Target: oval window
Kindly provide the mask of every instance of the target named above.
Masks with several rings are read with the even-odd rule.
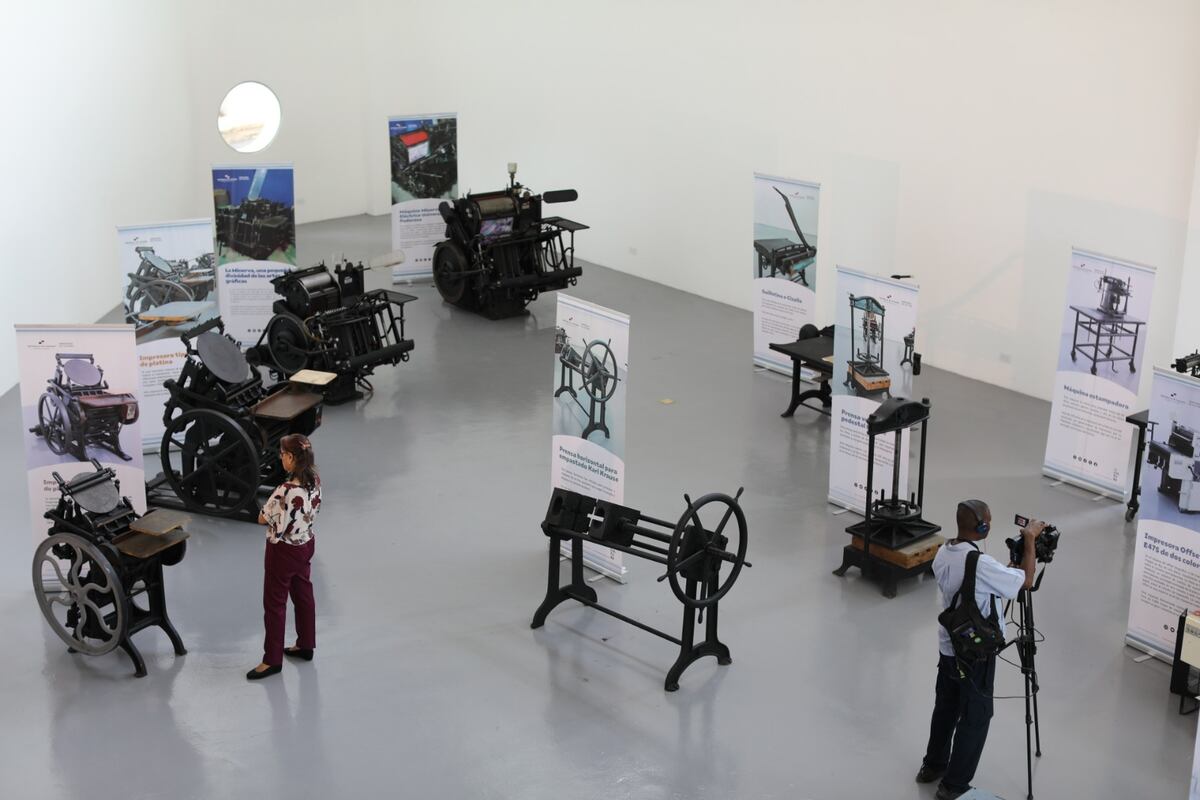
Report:
[[[221,104],[218,116],[218,131],[228,145],[239,152],[250,153],[261,151],[269,145],[275,137],[280,126],[281,112],[278,98],[270,88],[261,83],[252,81],[238,84],[228,92]]]

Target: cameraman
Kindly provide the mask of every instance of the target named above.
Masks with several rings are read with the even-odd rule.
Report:
[[[915,781],[928,784],[941,778],[935,800],[952,800],[967,792],[983,751],[993,711],[994,655],[959,668],[948,630],[939,624],[939,659],[936,686],[936,696],[927,751]],[[1014,599],[1021,590],[1031,588],[1035,579],[1035,539],[1046,526],[1043,522],[1031,521],[1021,532],[1024,548],[1020,568],[1005,567],[989,555],[980,554],[976,567],[976,588],[974,601],[983,617],[995,614],[1003,638],[1004,623],[1000,599]],[[932,565],[941,594],[942,609],[948,608],[963,582],[968,553],[979,550],[976,542],[985,539],[990,531],[992,516],[987,504],[979,500],[965,500],[958,504],[956,516],[958,535],[941,547]]]

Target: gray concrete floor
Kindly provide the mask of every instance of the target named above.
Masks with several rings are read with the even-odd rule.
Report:
[[[703,661],[686,672],[679,693],[664,694],[661,679],[676,655],[667,643],[588,609],[561,606],[538,632],[528,622],[544,591],[546,541],[537,527],[548,501],[554,296],[540,298],[527,318],[490,322],[442,304],[431,286],[414,286],[408,329],[417,346],[411,362],[380,373],[369,402],[329,409],[314,441],[326,488],[314,570],[319,610],[317,659],[258,684],[242,678],[261,654],[261,532],[255,526],[195,518],[187,558],[168,573],[169,608],[191,652],[178,660],[158,632],[138,634],[151,674],[136,681],[124,656],[71,657],[43,623],[29,586],[30,540],[15,391],[1,397],[0,505],[10,513],[0,545],[0,798],[410,797],[533,798],[928,798],[933,791],[912,782],[923,751],[934,685],[936,588],[930,580],[910,583],[890,602],[856,575],[833,577],[852,515],[833,516],[826,501],[829,422],[808,410],[783,421],[788,384],[751,366],[749,313],[614,272],[589,266],[575,294],[632,314],[627,503],[659,517],[678,516],[684,492],[732,491],[744,485],[753,564],[722,605],[722,637],[733,650],[733,666]],[[932,518],[948,525],[956,499],[975,495],[990,501],[998,521],[989,550],[999,556],[1014,511],[1050,519],[1063,529],[1062,545],[1038,596],[1043,757],[1035,767],[1038,798],[1172,798],[1186,795],[1196,721],[1176,715],[1166,667],[1124,647],[1133,528],[1123,523],[1121,506],[1066,487],[1052,488],[1040,474],[1048,404],[930,368],[919,387],[933,401],[928,495]],[[977,784],[1008,798],[1024,797],[1023,703],[999,700]],[[300,226],[301,264],[335,253],[361,258],[388,251],[388,219],[363,217]],[[651,563],[633,562],[628,585],[596,584],[604,602],[666,628],[678,627],[681,609]],[[996,693],[1019,694],[1020,673],[1001,664]]]

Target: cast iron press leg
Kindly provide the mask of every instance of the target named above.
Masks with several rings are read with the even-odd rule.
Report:
[[[596,603],[597,596],[594,590],[586,584],[583,578],[583,541],[572,538],[571,559],[571,583],[565,586],[559,586],[559,563],[562,537],[551,536],[548,551],[548,565],[547,592],[543,601],[536,611],[531,623],[531,628],[538,628],[543,625],[548,615],[558,604],[573,597]]]
[[[696,614],[701,610],[685,604],[679,656],[667,674],[664,684],[665,691],[676,691],[679,687],[679,680],[684,671],[693,663],[701,658],[708,656],[716,657],[719,665],[728,665],[732,663],[730,652],[727,646],[719,641],[717,634],[717,610],[719,603],[715,603],[702,609],[709,615],[705,623],[705,640],[698,645],[694,645],[694,635]],[[686,585],[687,597],[696,598],[697,581],[693,578],[688,578]],[[709,580],[709,596],[717,590],[716,575]]]
[[[126,652],[133,662],[135,669],[135,677],[145,677],[147,673],[144,660],[138,650],[126,636],[119,643],[120,648]]]
[[[793,416],[795,411],[800,404],[800,396],[801,366],[798,361],[794,361],[791,385],[792,389],[791,394],[791,400],[787,410],[780,417],[788,418]]]
[[[154,587],[150,594],[150,602],[151,612],[159,621],[159,625],[171,642],[176,656],[186,655],[187,651],[181,637],[169,618],[166,607],[165,596],[165,589],[161,563],[158,564],[151,577],[154,582]]]

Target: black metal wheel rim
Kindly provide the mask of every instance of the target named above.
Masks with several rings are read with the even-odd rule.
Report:
[[[228,415],[208,409],[193,409],[174,418],[167,424],[160,450],[164,476],[176,494],[189,510],[220,515],[231,515],[249,506],[255,499],[260,483],[260,471],[258,451],[246,431]]]
[[[128,602],[118,574],[104,553],[93,543],[75,534],[59,533],[47,537],[36,547],[32,568],[33,583],[39,606],[51,629],[71,648],[89,655],[101,655],[115,649],[125,635],[129,618]],[[47,585],[43,580],[43,566],[49,566],[53,577]],[[61,559],[55,551],[69,557]]]
[[[668,546],[667,563],[667,574],[672,591],[681,602],[690,607],[699,608],[714,604],[726,595],[736,581],[744,565],[748,541],[745,515],[736,498],[720,493],[712,493],[693,501],[685,495],[688,507],[678,521]],[[705,581],[701,581],[701,594],[699,598],[689,597],[679,579],[680,572],[696,563],[707,561],[710,569],[718,569],[723,561],[732,565],[725,578],[711,592]],[[736,552],[729,552],[726,548],[727,542],[719,543],[730,519],[736,520],[738,541]],[[705,527],[701,513],[706,506],[713,506],[715,510],[725,509],[716,527]],[[682,552],[688,534],[701,537],[704,546],[686,556]]]

